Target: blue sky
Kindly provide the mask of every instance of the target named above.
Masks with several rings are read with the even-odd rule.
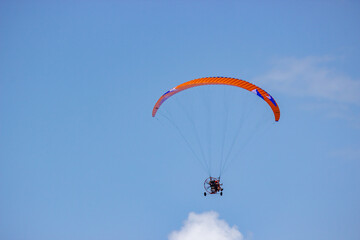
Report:
[[[324,1],[126,1],[0,1],[0,239],[191,239],[192,235],[175,234],[198,220],[206,226],[213,224],[238,233],[227,235],[223,239],[341,239],[354,240],[360,238],[360,150],[360,97],[360,70],[358,60],[360,53],[360,5],[358,1]],[[223,179],[226,190],[224,196],[203,197],[203,182],[206,177],[185,145],[176,140],[176,132],[163,127],[151,114],[154,103],[165,91],[185,81],[205,76],[225,76],[245,79],[267,89],[278,102],[282,114],[279,123],[245,152],[241,161],[235,161]]]

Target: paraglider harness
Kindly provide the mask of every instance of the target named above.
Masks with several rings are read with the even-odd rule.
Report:
[[[222,192],[223,190],[222,185],[224,184],[220,183],[220,178],[210,177],[206,179],[204,183],[204,187],[206,191],[204,192],[204,196],[206,196],[208,192],[210,194],[215,194],[220,193],[221,197],[223,193]]]

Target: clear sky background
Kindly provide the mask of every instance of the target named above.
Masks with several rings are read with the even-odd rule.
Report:
[[[203,239],[180,234],[199,219],[205,230],[214,224],[229,233],[224,239],[280,240],[297,239],[360,240],[360,96],[360,44],[360,2],[347,0],[303,1],[10,1],[1,0],[0,5],[0,239],[14,240],[77,239],[172,239]],[[162,127],[151,115],[153,105],[164,92],[182,82],[205,76],[228,76],[248,80],[268,90],[278,102],[282,114],[279,123],[245,153],[241,161],[236,161],[224,177],[225,196],[203,197],[203,182],[206,177],[188,150],[175,139],[175,134]]]

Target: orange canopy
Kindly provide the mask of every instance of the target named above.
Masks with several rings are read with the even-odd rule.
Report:
[[[175,87],[168,91],[159,98],[154,107],[152,112],[152,116],[155,117],[157,111],[165,100],[177,93],[190,88],[205,85],[227,85],[239,87],[245,89],[254,93],[263,99],[271,108],[274,114],[275,121],[278,121],[280,117],[280,110],[276,102],[272,96],[262,89],[255,85],[246,81],[238,79],[226,77],[206,77],[192,80],[181,84]]]

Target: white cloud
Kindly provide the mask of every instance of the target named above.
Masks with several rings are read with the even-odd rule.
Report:
[[[338,159],[342,159],[348,161],[356,161],[360,160],[360,150],[358,147],[352,146],[351,147],[347,147],[338,149],[336,149],[330,152],[330,156],[331,156]]]
[[[236,226],[230,227],[228,223],[223,220],[221,220],[216,212],[211,211],[200,214],[190,213],[181,230],[172,232],[169,236],[168,240],[244,240],[243,235],[239,231]]]
[[[324,57],[308,57],[304,58],[286,58],[274,60],[272,69],[263,75],[256,78],[256,82],[262,82],[262,85],[267,86],[273,93],[278,92],[291,97],[297,97],[302,99],[302,103],[299,107],[304,110],[316,112],[320,113],[330,118],[345,120],[357,128],[360,127],[360,123],[359,119],[360,113],[360,79],[355,79],[337,71],[332,67],[336,62],[336,58]]]
[[[286,58],[275,61],[273,69],[262,76],[258,77],[257,81],[264,81],[265,84],[270,84],[278,91],[292,96],[307,97],[314,97],[319,99],[328,100],[337,103],[347,103],[360,105],[360,79],[351,79],[353,78],[337,72],[328,65],[335,59],[327,57],[308,57],[303,59],[291,58]]]

